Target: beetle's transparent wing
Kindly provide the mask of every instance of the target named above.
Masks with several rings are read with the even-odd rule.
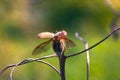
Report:
[[[76,44],[71,40],[67,38],[65,38],[66,48],[71,48],[69,49],[76,47]]]
[[[50,49],[51,45],[52,39],[49,40],[40,44],[33,50],[32,55],[36,55],[37,54],[42,53]]]

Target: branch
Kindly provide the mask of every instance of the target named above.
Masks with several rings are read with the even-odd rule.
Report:
[[[30,58],[23,60],[19,63],[20,64],[16,66],[18,66],[28,63],[35,61],[36,61],[49,58],[53,57],[57,57],[56,54],[51,54],[53,55],[44,56],[40,58]],[[14,67],[17,65],[15,64],[11,64],[9,65],[8,65],[5,67],[0,71],[0,75],[9,68]]]
[[[20,63],[16,64],[15,65],[11,70],[10,75],[10,80],[13,80],[12,76],[15,69],[19,64]]]
[[[87,80],[89,80],[90,74],[90,60],[89,55],[89,51],[90,50],[86,51],[86,58],[87,70]],[[84,43],[85,47],[85,49],[88,49],[88,44],[82,37],[81,38],[77,32],[76,34],[75,34],[78,39]]]
[[[52,68],[54,70],[60,75],[61,75],[60,71],[55,67],[51,64],[45,61],[41,60],[37,60],[37,62],[40,62],[45,64]]]
[[[61,75],[59,70],[51,64],[45,61],[41,60],[37,60],[38,63],[39,62],[44,63],[45,64],[52,68],[54,70],[60,75]],[[16,64],[12,69],[10,73],[10,80],[13,80],[12,76],[14,71],[17,67],[18,66],[23,63],[21,62],[20,62]],[[32,58],[28,60],[29,63],[29,60],[33,62],[34,61],[37,61],[34,59],[32,59]]]
[[[114,18],[113,18],[110,26],[111,28],[111,30],[113,30],[119,26],[116,25],[118,20],[119,20],[120,16],[120,14],[116,14]],[[119,34],[120,33],[116,32],[113,34],[113,38],[117,40],[118,40],[119,36]]]
[[[9,68],[12,67],[13,67],[17,64],[11,64],[6,66],[0,71],[0,75]]]
[[[114,30],[101,40],[92,46],[87,49],[84,50],[73,54],[70,54],[66,55],[66,58],[78,55],[83,53],[89,50],[90,50],[100,44],[108,38],[113,34],[119,30],[120,30],[120,28],[115,28]]]

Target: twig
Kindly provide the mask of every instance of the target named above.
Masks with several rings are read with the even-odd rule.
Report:
[[[31,62],[39,60],[48,59],[46,58],[56,57],[56,54],[52,54],[52,55],[45,56],[40,58],[29,58],[21,61],[21,62],[18,66]],[[0,71],[0,75],[9,68],[12,67],[16,66],[16,64],[11,64],[9,65],[8,65],[5,67]]]
[[[87,70],[87,80],[89,80],[90,76],[90,59],[89,55],[89,51],[90,50],[86,51],[86,58]],[[85,48],[86,49],[88,49],[88,43],[86,43]]]
[[[114,18],[113,18],[110,26],[111,28],[111,30],[113,30],[119,26],[116,25],[118,20],[119,20],[120,16],[120,14],[116,14]],[[114,39],[118,40],[119,36],[119,32],[115,32],[113,35]]]
[[[86,53],[86,58],[87,70],[87,80],[89,80],[90,74],[90,61],[89,54],[89,50],[87,50]],[[81,38],[77,32],[76,34],[75,34],[78,39],[84,43],[85,47],[85,49],[88,49],[88,44],[82,37]]]
[[[11,64],[6,66],[0,71],[0,75],[9,68],[12,67],[13,67],[17,64]]]
[[[61,75],[60,71],[55,67],[51,64],[45,61],[41,60],[37,60],[37,62],[40,62],[45,64],[52,68],[54,70],[60,75]]]
[[[38,61],[36,62],[40,62],[45,64],[52,68],[54,70],[60,75],[61,75],[59,70],[51,64],[45,61],[41,60],[37,60]],[[10,80],[13,80],[12,76],[14,71],[17,67],[18,66],[21,64],[23,64],[23,61],[18,63],[11,69],[10,76]],[[28,60],[28,62],[31,62],[36,61],[36,60],[31,58],[31,59]]]
[[[20,63],[16,64],[11,70],[10,75],[10,80],[13,80],[12,76],[15,69],[19,64]]]
[[[115,28],[114,30],[101,40],[87,49],[84,50],[73,54],[70,54],[66,55],[66,58],[78,55],[83,53],[95,47],[104,41],[111,36],[111,35],[119,30],[120,30],[120,28]]]
[[[65,68],[66,56],[65,57],[63,53],[59,58],[58,56],[59,60],[60,70],[61,76],[61,80],[66,80],[65,72]]]

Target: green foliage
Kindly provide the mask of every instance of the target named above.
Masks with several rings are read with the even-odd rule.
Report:
[[[68,54],[80,51],[84,49],[84,48],[83,44],[76,39],[74,35],[74,34],[77,30],[83,38],[88,41],[89,45],[93,45],[94,44],[100,40],[105,36],[107,35],[107,33],[111,31],[111,22],[114,16],[115,16],[109,7],[101,0],[95,0],[94,2],[87,0],[88,1],[72,0],[47,0],[40,2],[36,2],[39,0],[31,0],[31,4],[29,4],[29,0],[22,0],[24,1],[19,0],[15,2],[14,1],[10,2],[11,1],[5,2],[0,0],[0,54],[0,70],[6,65],[13,63],[16,63],[26,58],[33,57],[40,57],[44,55],[51,54],[54,52],[51,49],[50,51],[46,53],[42,53],[41,55],[32,56],[32,53],[33,49],[42,41],[36,39],[36,35],[40,32],[48,31],[55,32],[64,29],[69,32],[68,33],[69,38],[73,40],[77,45],[77,47],[66,52],[66,54]],[[111,37],[106,41],[90,51],[91,65],[90,79],[93,80],[116,80],[120,79],[119,75],[120,73],[120,63],[119,65],[120,57],[119,51],[120,45],[120,41],[115,40]],[[17,68],[13,75],[13,80],[60,80],[60,77],[51,69],[47,66],[39,63],[33,63],[22,66],[21,66]],[[85,80],[86,78],[86,73],[85,54],[83,54],[78,56],[68,59],[66,65],[66,72],[67,80]],[[4,74],[0,76],[0,80],[7,80],[9,76],[9,71],[4,73]],[[58,63],[57,59],[49,59],[51,60],[47,60],[58,67]],[[120,25],[119,21],[117,24]]]

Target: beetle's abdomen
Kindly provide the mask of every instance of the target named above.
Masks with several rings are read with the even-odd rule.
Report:
[[[60,42],[61,41],[53,41],[53,49],[58,56],[60,56],[60,55],[62,51],[62,46]]]
[[[53,40],[53,49],[58,56],[62,55],[60,54],[63,53],[65,50],[65,46],[63,46],[63,42],[59,40]]]

